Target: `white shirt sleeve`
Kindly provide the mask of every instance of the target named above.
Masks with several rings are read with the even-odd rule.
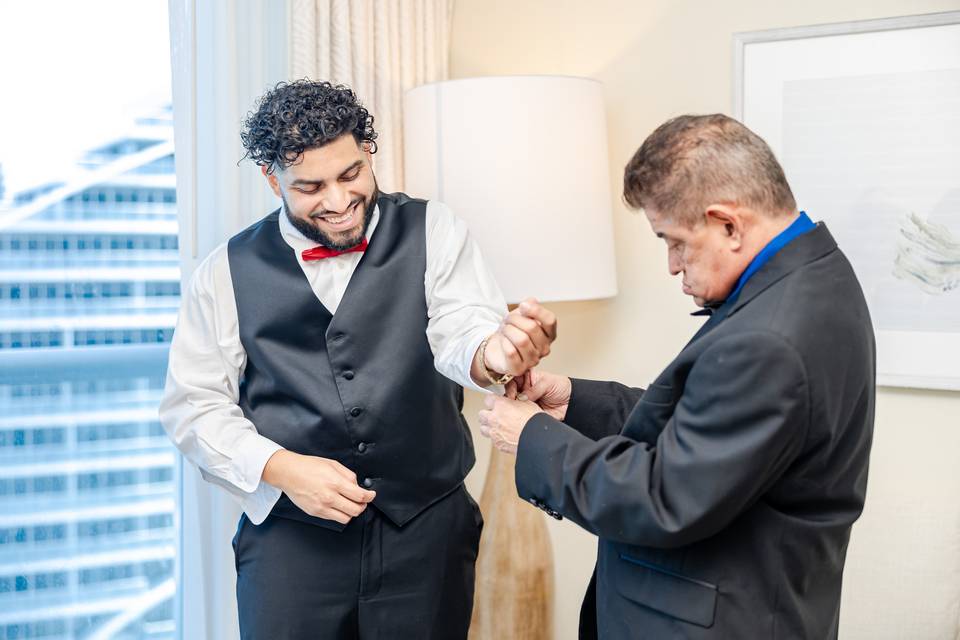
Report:
[[[464,387],[482,391],[492,391],[499,387],[486,389],[475,384],[470,375],[472,360],[482,340],[496,331],[507,312],[506,303],[500,289],[491,272],[483,260],[479,247],[469,234],[466,223],[455,216],[447,205],[431,200],[427,205],[426,218],[426,257],[425,290],[428,309],[427,337],[433,354],[437,371]]]
[[[238,405],[240,377],[246,362],[246,355],[239,338],[237,314],[225,243],[213,251],[195,271],[183,299],[171,346],[165,389],[159,410],[161,423],[176,446],[188,460],[199,468],[204,479],[224,488],[238,500],[252,522],[257,525],[264,520],[281,494],[280,490],[262,481],[261,475],[268,459],[282,447],[259,434]]]

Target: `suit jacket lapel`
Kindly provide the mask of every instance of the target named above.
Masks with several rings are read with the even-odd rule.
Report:
[[[727,315],[732,315],[763,291],[793,271],[826,255],[837,249],[836,243],[825,224],[820,221],[814,229],[796,238],[784,247],[766,264],[749,279],[732,305]]]
[[[691,315],[711,315],[690,340],[686,346],[691,344],[714,328],[727,317],[732,315],[760,293],[793,271],[808,263],[820,258],[836,249],[837,244],[823,222],[817,224],[817,228],[797,238],[783,248],[766,264],[748,280],[736,299],[724,303],[714,309],[703,309]]]

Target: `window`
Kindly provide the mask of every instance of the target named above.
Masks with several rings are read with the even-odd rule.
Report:
[[[17,24],[0,43],[3,60],[23,60],[4,75],[4,96],[15,89],[32,99],[6,102],[0,128],[4,194],[0,194],[0,219],[12,214],[11,223],[0,226],[0,462],[0,639],[98,637],[108,628],[112,638],[175,639],[174,551],[178,535],[176,454],[156,418],[179,293],[173,156],[136,164],[136,154],[173,140],[166,1],[79,3],[55,0],[42,3],[0,3],[0,24]],[[59,43],[48,51],[34,45],[42,40]],[[85,97],[64,108],[63,95]],[[38,206],[38,197],[54,199]]]

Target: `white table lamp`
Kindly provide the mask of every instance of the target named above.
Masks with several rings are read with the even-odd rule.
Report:
[[[602,87],[598,82],[578,77],[515,76],[463,79],[425,85],[408,91],[404,103],[405,188],[412,195],[441,200],[468,223],[509,302],[515,303],[530,295],[545,301],[563,301],[611,297],[617,293],[612,231],[610,178]]]

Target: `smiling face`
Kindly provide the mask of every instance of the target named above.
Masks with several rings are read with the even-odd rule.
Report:
[[[376,202],[378,190],[371,164],[371,154],[359,146],[352,134],[346,133],[325,145],[305,150],[296,163],[272,173],[262,169],[274,193],[282,199],[289,221],[306,237],[332,249],[343,250],[356,246],[363,238],[369,225]]]
[[[725,300],[733,290],[738,279],[757,251],[744,245],[742,234],[744,222],[735,207],[709,207],[701,223],[689,226],[648,208],[645,213],[654,233],[666,242],[668,254],[668,269],[671,275],[682,274],[682,287],[684,294],[691,296],[700,307]]]

